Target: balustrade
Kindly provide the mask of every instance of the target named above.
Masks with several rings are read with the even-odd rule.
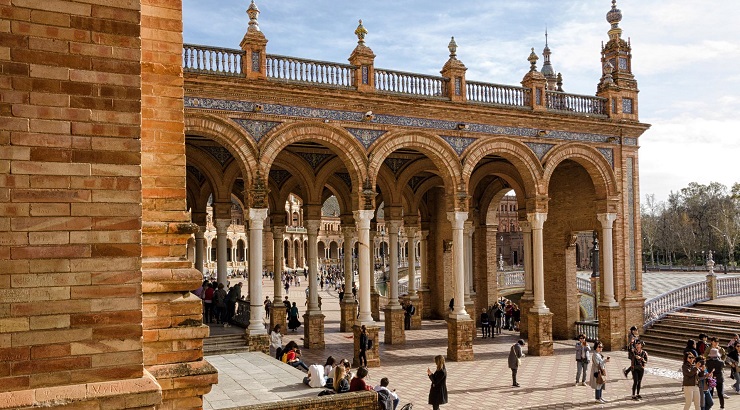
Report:
[[[527,88],[480,82],[466,81],[466,94],[468,102],[475,102],[489,104],[518,107],[530,107],[531,98],[531,90]]]
[[[414,95],[428,97],[436,97],[445,98],[447,94],[446,89],[448,80],[442,77],[418,74],[381,69],[375,69],[375,86],[376,90],[384,92]]]
[[[644,313],[645,327],[668,314],[686,306],[709,300],[707,281],[701,281],[681,287],[672,291],[665,293],[645,302]]]
[[[717,297],[733,296],[740,294],[740,277],[729,277],[725,278],[717,278]]]
[[[586,336],[586,340],[590,342],[595,342],[598,338],[598,328],[599,324],[598,321],[576,321],[575,326],[576,336],[583,334]]]
[[[524,287],[524,271],[507,271],[505,272],[499,272],[498,279],[498,285],[500,289],[509,288],[520,287]]]
[[[282,80],[308,83],[336,87],[349,88],[353,86],[353,80],[356,68],[351,65],[320,61],[268,54],[266,57],[266,76],[270,78]]]
[[[555,91],[546,91],[546,102],[548,110],[581,114],[598,115],[606,115],[607,98],[571,94]]]
[[[242,61],[244,54],[244,50],[230,49],[188,44],[183,44],[183,71],[188,72],[229,76],[242,76]]]
[[[592,288],[592,284],[590,280],[585,278],[577,277],[577,286],[580,292],[586,294],[590,295],[594,295],[593,289]]]

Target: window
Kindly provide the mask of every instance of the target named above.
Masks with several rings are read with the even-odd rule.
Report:
[[[623,113],[628,114],[633,114],[633,99],[629,98],[623,98],[622,101],[622,109]]]

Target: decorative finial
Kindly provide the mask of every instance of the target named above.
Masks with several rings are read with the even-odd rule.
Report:
[[[358,38],[358,44],[363,44],[364,46],[364,41],[365,37],[368,32],[363,25],[363,23],[361,19],[360,18],[359,23],[359,24],[357,28],[354,33]]]
[[[614,68],[614,67],[609,60],[604,64],[603,69],[604,74],[603,83],[604,85],[609,84],[613,84],[613,79],[612,75]]]
[[[247,8],[247,13],[250,19],[249,24],[248,31],[260,31],[259,25],[257,19],[260,11],[254,1],[252,0],[250,5],[248,9]]]
[[[450,53],[449,57],[453,59],[457,58],[456,57],[457,44],[456,43],[454,39],[454,36],[452,36],[450,41],[448,45],[448,50],[449,48]]]
[[[539,58],[538,57],[535,53],[533,48],[531,48],[531,52],[527,60],[531,63],[530,72],[532,72],[536,71],[536,63]]]
[[[545,35],[546,41],[545,48],[549,48],[548,45],[548,33],[547,28],[546,26]]]
[[[557,75],[557,91],[562,92],[563,90],[562,86],[563,84],[563,80],[562,75],[563,74],[559,73]]]
[[[622,31],[619,27],[619,23],[622,19],[622,12],[617,8],[616,4],[616,0],[612,0],[612,7],[610,11],[606,14],[606,19],[611,26],[611,28],[608,33],[611,39],[618,39],[621,37]]]

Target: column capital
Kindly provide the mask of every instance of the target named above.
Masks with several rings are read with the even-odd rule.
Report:
[[[313,235],[318,235],[321,225],[321,220],[317,220],[311,219],[313,220],[304,220],[304,226],[306,229],[308,234]]]
[[[426,240],[429,234],[429,230],[421,230],[420,233],[421,240]]]
[[[356,211],[353,211],[353,215],[358,229],[370,229],[370,222],[374,215],[374,210],[360,210]]]
[[[389,235],[392,233],[398,235],[402,224],[402,220],[386,220],[385,223],[386,229]]]
[[[613,225],[613,223],[617,218],[617,214],[615,213],[599,213],[601,214],[597,214],[597,220],[602,223],[602,228],[605,229],[611,229]]]
[[[520,227],[523,233],[531,233],[532,227],[531,223],[527,220],[525,221],[519,220],[521,221],[518,221]]]
[[[220,233],[226,233],[228,228],[229,227],[231,223],[231,219],[215,219],[214,221],[214,225],[216,228],[217,234]]]
[[[355,227],[347,226],[342,226],[342,231],[344,238],[345,241],[350,241],[354,239],[357,233]]]
[[[254,222],[263,223],[266,218],[267,218],[268,214],[268,208],[249,208],[248,215],[250,222]]]
[[[472,220],[466,220],[464,224],[464,234],[469,236],[472,235],[475,229],[475,227]]]
[[[448,219],[452,224],[452,229],[463,229],[464,223],[468,218],[468,212],[455,211],[453,212],[447,212]]]
[[[207,229],[207,227],[205,226],[199,226],[199,230],[196,232],[194,234],[195,239],[201,239],[205,238],[205,233]]]
[[[411,239],[415,238],[417,232],[419,232],[419,228],[415,226],[407,226],[404,228],[404,232],[407,238],[411,238]]]
[[[272,229],[273,234],[274,238],[281,237],[278,239],[283,240],[283,235],[284,235],[286,231],[286,227],[278,225],[279,226],[273,226]]]
[[[527,216],[528,221],[531,223],[531,229],[535,229],[540,230],[543,228],[544,223],[547,219],[547,213],[534,212],[536,213],[528,213]]]

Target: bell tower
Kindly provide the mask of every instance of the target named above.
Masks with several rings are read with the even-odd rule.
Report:
[[[622,11],[617,8],[616,0],[612,0],[612,9],[606,14],[606,19],[612,27],[608,30],[609,40],[602,48],[602,77],[597,89],[597,95],[610,99],[606,110],[611,118],[638,120],[638,113],[637,96],[638,92],[637,83],[632,72],[632,58],[630,42],[622,39],[622,29],[618,26],[622,19]]]

